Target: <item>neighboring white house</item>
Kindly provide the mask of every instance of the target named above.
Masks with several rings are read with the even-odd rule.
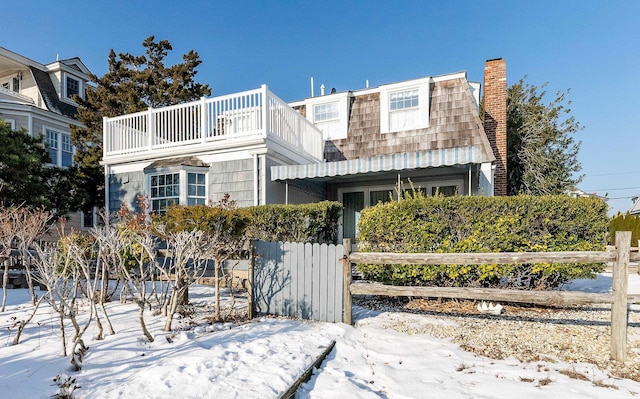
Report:
[[[0,118],[9,123],[14,130],[24,129],[32,136],[43,136],[48,147],[53,164],[63,167],[71,166],[73,161],[74,148],[71,144],[70,125],[80,125],[76,118],[77,104],[71,99],[73,95],[84,96],[89,71],[79,58],[59,60],[46,64],[39,63],[0,46]],[[95,221],[94,213],[85,215],[70,215],[70,225],[76,227],[92,225]]]
[[[226,192],[242,206],[278,203],[301,203],[329,199],[344,203],[342,236],[354,238],[359,212],[365,207],[392,198],[399,181],[408,186],[408,180],[428,194],[438,192],[448,195],[483,195],[506,194],[506,67],[503,59],[488,60],[485,66],[484,121],[479,116],[480,84],[468,82],[464,72],[416,79],[357,90],[322,95],[287,104],[264,86],[259,89],[116,117],[104,119],[104,157],[107,209],[112,212],[118,209],[123,201],[134,209],[137,195],[148,195],[154,210],[161,212],[171,203],[198,204],[219,200]]]
[[[639,198],[640,200],[640,195],[636,195],[631,198],[632,202],[632,205],[628,212],[632,215],[639,215],[640,213],[640,203]]]

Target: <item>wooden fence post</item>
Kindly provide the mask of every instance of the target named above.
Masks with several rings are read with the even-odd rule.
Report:
[[[252,239],[250,242],[250,257],[248,275],[248,288],[247,286],[248,291],[247,295],[248,299],[248,307],[247,311],[249,320],[253,319],[255,317],[254,290],[254,285],[255,277],[254,273],[255,267],[255,249],[254,242]]]
[[[351,251],[351,239],[343,239],[343,246],[344,256],[342,261],[343,263],[343,323],[350,325],[352,324],[352,297],[350,288],[352,280],[351,264],[349,260],[349,255]]]
[[[627,326],[627,302],[628,270],[631,236],[631,232],[627,231],[618,231],[615,238],[616,254],[616,259],[613,265],[612,288],[613,301],[611,311],[611,359],[624,363],[626,356]]]

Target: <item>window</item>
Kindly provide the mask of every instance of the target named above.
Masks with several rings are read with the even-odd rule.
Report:
[[[167,207],[174,204],[179,204],[180,194],[180,173],[168,173],[166,174],[152,175],[150,181],[151,202],[152,210],[162,214],[166,212]]]
[[[98,211],[96,207],[94,207],[91,211],[86,212],[82,211],[81,213],[82,219],[81,229],[88,229],[93,227],[96,226],[97,217]]]
[[[80,81],[71,77],[67,76],[66,79],[66,97],[70,99],[72,99],[73,95],[79,95],[80,93]]]
[[[72,166],[73,160],[73,147],[71,143],[70,134],[61,134],[61,166],[66,167]]]
[[[320,104],[314,106],[314,122],[319,122],[337,119],[339,118],[338,102],[331,102],[333,103]]]
[[[45,138],[52,164],[57,166],[68,167],[72,166],[73,162],[73,148],[69,134],[60,132],[45,127]]]
[[[188,176],[187,189],[188,194],[187,197],[187,205],[202,205],[206,204],[206,178],[204,173],[191,173],[191,172],[186,175]]]
[[[51,159],[51,163],[58,166],[58,156],[59,144],[58,137],[59,133],[52,130],[46,129],[46,142],[49,150],[49,154]]]
[[[386,85],[380,87],[380,133],[387,133],[398,132],[418,129],[424,129],[429,127],[429,97],[430,77],[401,83]]]
[[[391,93],[389,99],[389,111],[413,108],[417,108],[419,104],[418,93],[418,89],[414,89],[412,90],[403,91],[401,92]]]
[[[442,180],[428,183],[426,192],[430,195],[439,195],[448,196],[465,195],[464,188],[464,184],[462,180]]]
[[[3,89],[14,92],[19,93],[20,89],[20,78],[17,76],[12,76],[14,77],[10,77],[3,79],[0,85]]]
[[[15,130],[15,120],[11,119],[0,119],[0,121],[2,121],[10,126],[11,130]]]
[[[445,185],[441,186],[432,186],[431,189],[431,195],[433,195],[454,196],[458,194],[458,186],[456,185]]]

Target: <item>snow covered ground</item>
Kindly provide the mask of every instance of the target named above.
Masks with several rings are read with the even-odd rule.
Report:
[[[417,325],[444,322],[425,315],[389,312],[381,313],[356,308],[355,326],[268,318],[260,318],[249,323],[188,326],[187,319],[177,323],[186,330],[172,334],[163,332],[164,317],[147,314],[148,327],[156,339],[151,343],[144,340],[136,321],[137,307],[132,304],[109,303],[108,309],[117,333],[97,342],[88,332],[86,341],[90,347],[80,372],[71,372],[68,359],[60,356],[61,348],[56,315],[44,304],[24,333],[20,345],[10,346],[15,334],[14,321],[25,317],[31,310],[27,290],[8,290],[8,310],[0,315],[0,398],[50,398],[59,391],[53,380],[56,376],[72,376],[80,387],[73,394],[77,398],[278,398],[332,341],[336,340],[335,348],[309,382],[302,385],[295,398],[534,398],[545,397],[578,398],[609,398],[640,397],[640,383],[611,377],[591,364],[568,364],[561,362],[522,363],[514,359],[494,360],[463,351],[457,345],[422,334],[411,335],[386,328],[389,324],[404,321]],[[597,280],[576,281],[570,289],[605,293],[611,286],[610,275],[603,274]],[[204,286],[195,286],[190,290],[192,302],[202,305],[212,304],[212,289]],[[629,292],[640,293],[640,276],[631,274]],[[574,371],[588,377],[589,381],[572,378],[560,372]]]

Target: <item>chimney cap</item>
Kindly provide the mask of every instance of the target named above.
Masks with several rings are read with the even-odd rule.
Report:
[[[499,58],[487,59],[486,62],[496,61],[500,61],[504,59],[501,57],[497,57]]]

